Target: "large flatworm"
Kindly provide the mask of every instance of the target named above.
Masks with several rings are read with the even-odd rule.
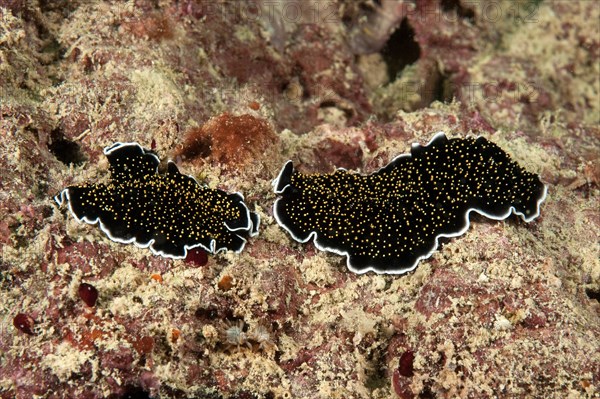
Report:
[[[100,228],[111,240],[122,243],[133,243],[141,247],[149,247],[153,253],[171,258],[185,258],[189,249],[199,247],[211,253],[229,250],[240,252],[246,243],[245,236],[257,234],[259,216],[248,209],[240,193],[230,193],[217,189],[212,189],[200,184],[192,177],[180,173],[172,161],[168,162],[165,173],[159,173],[159,158],[152,152],[145,149],[136,143],[117,143],[103,150],[109,162],[110,180],[105,184],[86,183],[68,187],[54,198],[60,207],[66,200],[71,213],[77,220],[92,224],[99,223]]]
[[[537,175],[528,172],[511,159],[500,147],[482,137],[449,140],[441,131],[426,145],[413,144],[410,153],[398,156],[386,166],[370,175],[363,175],[340,169],[331,174],[304,174],[295,170],[291,161],[286,163],[273,184],[275,193],[280,195],[274,206],[274,215],[277,221],[295,240],[303,243],[313,239],[317,248],[346,256],[349,269],[357,273],[372,271],[379,273],[405,273],[414,269],[421,260],[427,258],[437,249],[439,237],[455,237],[463,234],[469,228],[469,213],[473,211],[496,220],[506,219],[513,212],[528,222],[537,217],[547,190]]]

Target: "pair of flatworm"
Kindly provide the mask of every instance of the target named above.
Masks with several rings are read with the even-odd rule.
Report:
[[[278,224],[296,240],[303,243],[313,240],[318,249],[346,256],[348,268],[355,273],[373,272],[399,274],[413,270],[421,260],[427,258],[437,249],[439,237],[453,237],[461,235],[468,229],[470,212],[474,211],[491,219],[502,220],[515,213],[528,222],[536,218],[548,191],[537,175],[528,172],[514,161],[498,146],[484,138],[449,139],[441,131],[426,145],[413,144],[410,153],[398,156],[386,166],[370,175],[363,175],[340,169],[331,174],[304,174],[295,170],[291,161],[287,162],[273,183],[274,192],[280,196],[274,204],[273,213]],[[229,194],[200,185],[192,177],[181,174],[170,160],[165,174],[158,173],[159,157],[135,143],[118,143],[103,150],[110,163],[111,181],[107,184],[85,184],[68,187],[55,197],[59,205],[67,200],[71,212],[78,220],[93,224],[99,222],[101,228],[112,240],[150,248],[154,253],[173,258],[184,258],[189,248],[200,247],[211,253],[229,249],[240,253],[246,241],[244,236],[257,234],[259,217],[248,209],[240,193]]]

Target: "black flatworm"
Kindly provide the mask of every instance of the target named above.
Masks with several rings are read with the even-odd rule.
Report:
[[[346,256],[349,269],[356,273],[371,271],[379,273],[405,273],[414,269],[420,260],[427,258],[437,249],[439,237],[453,237],[461,235],[469,228],[469,212],[474,211],[492,219],[501,220],[514,213],[529,222],[539,215],[540,205],[546,197],[546,188],[537,175],[527,172],[515,162],[498,146],[482,137],[449,140],[441,131],[426,145],[413,144],[410,153],[396,157],[385,167],[370,175],[362,175],[339,169],[332,174],[303,174],[295,170],[291,161],[286,163],[273,184],[275,192],[281,196],[274,204],[274,215],[277,221],[295,240],[303,243],[313,239],[317,248]]]
[[[109,162],[110,180],[105,184],[86,183],[68,187],[53,198],[60,206],[66,201],[73,216],[79,221],[99,225],[111,240],[122,243],[133,243],[140,247],[149,247],[153,253],[171,258],[184,258],[190,248],[200,247],[211,253],[229,250],[240,252],[246,243],[244,236],[257,234],[259,215],[249,211],[240,193],[228,193],[199,184],[193,177],[180,173],[173,162],[169,160],[165,173],[159,173],[158,168],[160,161],[156,155],[135,143],[117,143],[103,150]]]

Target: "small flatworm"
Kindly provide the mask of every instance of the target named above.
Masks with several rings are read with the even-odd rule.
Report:
[[[180,173],[173,161],[168,161],[165,173],[159,173],[158,168],[160,161],[155,154],[136,143],[116,143],[105,148],[104,152],[109,162],[110,179],[107,184],[86,183],[68,187],[54,198],[60,207],[66,200],[71,213],[77,220],[92,224],[98,223],[103,232],[112,240],[121,243],[133,243],[140,247],[149,247],[154,254],[172,258],[185,258],[189,249],[199,247],[211,253],[229,250],[240,252],[246,243],[244,236],[257,234],[260,219],[257,214],[250,212],[240,192],[231,194],[218,189],[212,189],[200,184],[192,177]]]
[[[374,272],[396,274],[405,273],[415,269],[420,260],[427,258],[437,249],[439,237],[454,237],[464,234],[469,226],[469,215],[472,210],[491,219],[502,220],[514,212],[528,222],[538,217],[547,189],[537,175],[528,172],[511,159],[500,147],[482,137],[449,139],[441,131],[426,145],[413,144],[410,153],[398,156],[386,166],[370,175],[363,175],[340,169],[331,174],[303,174],[295,170],[291,161],[287,162],[273,183],[275,193],[280,195],[274,205],[274,218],[295,240],[304,243],[312,239],[318,249],[346,256],[349,269],[356,273]]]

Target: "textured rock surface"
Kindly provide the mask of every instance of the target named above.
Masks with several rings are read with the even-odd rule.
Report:
[[[119,398],[135,395],[168,398],[499,398],[532,397],[563,398],[596,397],[600,389],[600,265],[597,241],[600,233],[599,189],[600,85],[599,4],[591,1],[466,1],[462,0],[376,1],[301,3],[290,0],[259,3],[152,0],[126,2],[0,0],[0,398]],[[404,276],[354,275],[347,270],[343,259],[293,242],[273,221],[271,181],[287,158],[303,171],[327,172],[338,166],[372,172],[416,142],[426,143],[440,129],[452,136],[484,134],[549,184],[549,195],[536,222],[525,224],[515,217],[500,223],[476,217],[464,237],[448,241],[413,273]],[[224,132],[227,121],[243,116],[258,128],[257,152],[245,140],[238,155],[219,148],[180,160],[180,170],[223,190],[243,192],[249,206],[262,215],[261,234],[250,241],[241,255],[223,254],[201,262],[162,259],[143,249],[111,242],[95,227],[78,223],[55,207],[51,197],[70,184],[108,177],[102,148],[116,141],[138,141],[163,157],[183,154],[181,147],[194,132]],[[94,307],[87,306],[77,294],[81,282],[93,285],[100,293]]]

